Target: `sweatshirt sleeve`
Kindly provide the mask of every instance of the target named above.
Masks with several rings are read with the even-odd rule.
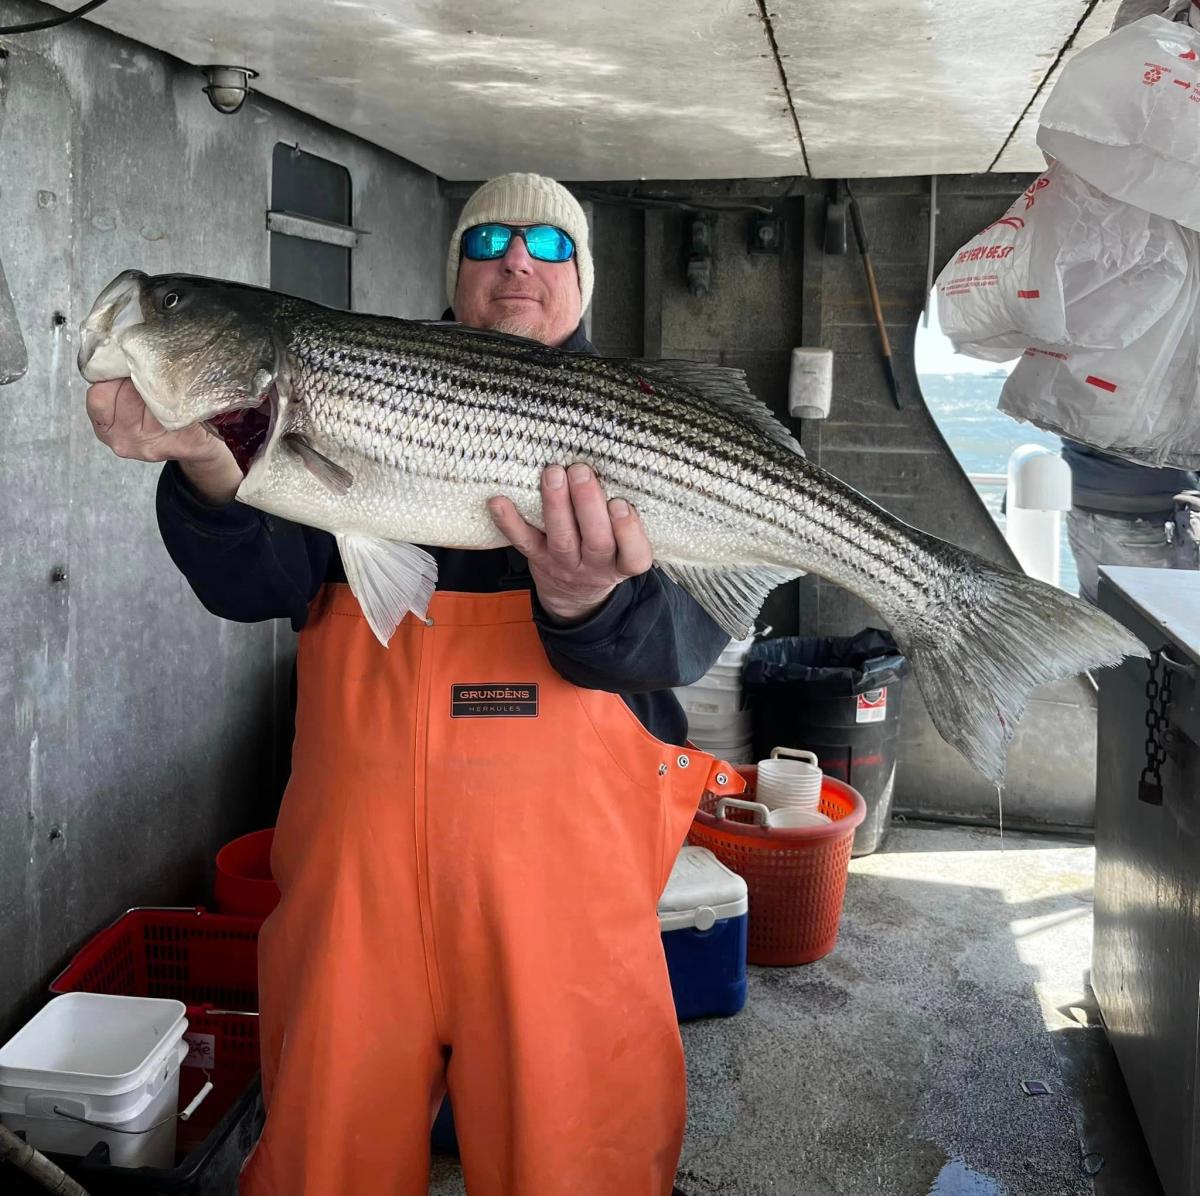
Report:
[[[551,664],[564,679],[581,687],[621,693],[649,692],[690,684],[709,670],[730,638],[686,591],[655,569],[621,583],[597,612],[580,624],[563,627],[553,625],[533,593],[534,620]]]
[[[159,479],[156,506],[159,528],[166,550],[207,610],[218,616],[243,623],[287,617],[297,631],[307,619],[309,604],[326,578],[336,546],[330,534],[271,516],[236,501],[215,505],[206,502],[193,491],[176,462],[168,462]]]

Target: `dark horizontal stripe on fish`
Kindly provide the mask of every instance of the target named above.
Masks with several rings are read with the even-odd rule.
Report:
[[[778,496],[765,492],[763,486],[793,487],[796,479],[790,464],[796,459],[784,448],[776,456],[758,432],[740,425],[733,417],[713,418],[703,435],[689,432],[697,424],[695,404],[676,403],[674,411],[628,403],[630,395],[640,393],[622,389],[608,395],[584,394],[579,402],[569,403],[548,389],[544,376],[487,379],[490,389],[479,386],[477,378],[441,378],[422,369],[405,376],[388,378],[396,400],[382,404],[391,413],[405,408],[410,416],[415,414],[405,399],[416,394],[438,401],[444,388],[455,392],[447,410],[459,409],[465,427],[474,426],[467,413],[484,412],[530,421],[550,422],[579,429],[576,437],[583,441],[588,431],[608,442],[622,447],[654,450],[679,463],[739,482],[767,502],[778,502]],[[353,400],[369,408],[379,404],[379,397],[356,393]],[[365,375],[341,366],[335,373],[361,381]],[[723,453],[719,449],[733,445],[742,450],[740,456]],[[678,440],[690,453],[671,451],[668,447]],[[379,420],[379,431],[386,429],[387,420]],[[447,418],[436,421],[446,427]],[[486,428],[488,420],[476,420]],[[364,428],[375,426],[359,421]]]
[[[747,524],[775,530],[781,546],[821,545],[825,554],[840,562],[847,576],[870,579],[882,567],[894,576],[897,589],[912,589],[914,597],[929,570],[913,560],[909,543],[889,548],[889,535],[867,539],[862,534],[861,511],[840,507],[836,491],[822,490],[820,499],[795,484],[804,480],[798,472],[777,498],[787,518],[774,516],[772,504],[749,506],[736,500],[747,479],[727,478],[728,485],[736,487],[733,495],[722,492],[710,471],[676,453],[670,443],[619,442],[607,429],[598,429],[597,442],[591,444],[572,407],[570,423],[559,406],[560,424],[541,423],[500,450],[479,447],[477,441],[488,436],[488,421],[496,419],[530,425],[528,415],[489,403],[479,407],[461,398],[447,405],[431,395],[406,396],[408,424],[403,439],[376,415],[379,403],[362,396],[339,406],[341,424],[362,427],[365,455],[415,476],[441,480],[485,482],[502,492],[509,484],[524,488],[561,447],[568,455],[592,458],[616,487],[682,508],[690,507],[696,517],[729,516],[721,522],[734,534]],[[432,470],[418,468],[412,457],[423,453],[434,458]],[[680,465],[680,470],[654,472],[655,457],[659,466],[666,457]],[[361,409],[370,423],[365,427],[354,417],[353,408]],[[651,459],[630,463],[627,458],[640,454]],[[796,471],[801,470],[800,458],[794,458]],[[490,470],[489,463],[507,467]],[[475,467],[464,472],[464,461]]]
[[[752,450],[746,463],[713,453],[709,443],[694,443],[700,461],[679,451],[665,437],[648,444],[643,436],[621,437],[615,433],[629,421],[608,422],[600,404],[566,404],[555,395],[540,400],[575,443],[562,443],[596,457],[619,457],[619,451],[648,452],[683,467],[665,478],[675,487],[689,489],[705,501],[754,522],[762,523],[789,537],[817,539],[805,524],[823,532],[828,543],[843,543],[849,551],[836,553],[856,575],[871,576],[870,570],[853,566],[854,557],[865,556],[871,564],[882,564],[911,584],[922,582],[929,570],[911,556],[911,545],[885,526],[875,530],[878,547],[872,547],[858,534],[862,511],[862,498],[832,477],[820,481],[818,498],[805,489],[801,459],[788,452],[789,473],[754,474],[752,465],[766,465],[762,453]],[[446,456],[496,416],[530,425],[530,432],[510,443],[507,454],[488,451],[481,459],[519,464],[512,445],[534,448],[547,442],[543,426],[535,426],[527,392],[512,390],[499,395],[482,389],[466,390],[459,387],[452,402],[446,403],[411,375],[400,381],[389,377],[389,391],[403,402],[380,403],[378,396],[354,393],[351,404],[362,409],[370,422],[355,420],[342,403],[341,418],[365,430],[366,440],[381,439]],[[762,500],[756,503],[736,499],[702,483],[715,475]],[[390,415],[408,419],[407,440],[398,438],[386,419],[370,418],[382,406]],[[654,425],[675,431],[678,425],[660,410],[645,412]],[[342,386],[346,370],[317,370],[335,380],[340,397],[346,398]],[[534,454],[525,460],[529,468],[540,468],[546,457]],[[762,483],[774,483],[783,493],[763,495]],[[429,424],[445,429],[446,436],[431,437]],[[437,476],[455,477],[451,460]],[[789,514],[787,519],[771,513],[776,502]],[[588,430],[602,442],[597,447],[586,444]],[[619,394],[610,404],[627,417]],[[886,554],[889,540],[900,553],[892,558]],[[649,491],[648,480],[640,477],[638,489]],[[413,410],[413,396],[428,409]],[[425,438],[414,439],[413,431],[425,431]],[[743,471],[739,477],[729,473],[729,467]]]
[[[900,551],[895,561],[868,548],[852,529],[857,517],[865,516],[861,497],[847,487],[819,482],[820,499],[808,496],[801,470],[780,468],[794,460],[790,451],[763,438],[762,433],[688,391],[659,386],[652,397],[629,381],[597,368],[602,358],[579,358],[587,384],[575,387],[579,400],[563,399],[564,370],[548,370],[518,357],[504,358],[518,368],[499,369],[492,354],[429,351],[444,369],[436,373],[429,360],[382,345],[375,356],[363,357],[365,346],[344,341],[337,345],[313,344],[329,372],[406,396],[415,394],[435,400],[444,393],[452,399],[443,418],[433,417],[436,424],[456,433],[473,426],[470,416],[498,414],[533,424],[537,404],[545,407],[543,418],[576,430],[576,440],[584,440],[589,429],[605,446],[652,453],[685,468],[673,481],[713,504],[791,535],[804,536],[794,521],[807,522],[915,582],[925,577],[928,570],[911,557],[911,544],[890,526],[876,528],[873,536]],[[695,480],[711,475],[735,485],[760,502],[738,501]],[[381,405],[376,396],[354,395],[355,401],[369,409]],[[429,453],[445,452],[446,447],[439,439],[420,442]],[[770,513],[777,502],[793,517],[784,520]],[[362,424],[363,429],[391,433],[386,424]],[[734,456],[715,449],[737,446],[745,456]],[[404,404],[386,403],[389,412],[402,411]],[[782,495],[766,492],[771,486],[784,490]],[[677,440],[690,453],[673,448]]]

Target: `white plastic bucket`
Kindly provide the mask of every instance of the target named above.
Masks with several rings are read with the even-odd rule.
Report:
[[[742,640],[733,640],[722,651],[718,659],[718,664],[734,664],[740,669],[742,661],[749,651],[754,642],[754,635]]]
[[[757,798],[771,810],[787,808],[812,811],[818,809],[823,775],[815,752],[787,749],[776,749],[770,758],[758,763]]]
[[[107,1143],[112,1165],[120,1167],[172,1167],[174,1163],[180,1063],[187,1054],[185,1006],[179,1001],[77,992],[57,996],[0,1049],[0,1119],[12,1132],[24,1131],[28,1142],[40,1151],[84,1156],[99,1142]]]
[[[675,693],[689,717],[695,714],[703,715],[729,717],[739,712],[743,704],[743,694],[740,686],[736,689],[712,687],[704,687],[698,685],[677,689]]]
[[[704,676],[706,678],[716,677],[729,678],[739,678],[742,671],[742,664],[740,660],[731,659],[727,660],[719,658]]]
[[[690,740],[702,751],[732,764],[749,764],[753,762],[753,752],[751,740],[732,743],[710,739],[700,735],[693,735]]]
[[[752,735],[752,716],[750,711],[740,711],[716,713],[710,713],[687,710],[689,733],[714,734],[721,736],[731,736],[740,740],[748,738]]]
[[[736,744],[744,743],[750,739],[750,727],[745,723],[732,719],[719,719],[715,717],[711,722],[696,715],[690,715],[688,721],[688,734],[691,739],[704,739],[709,743]]]
[[[740,692],[742,688],[741,669],[726,671],[711,671],[687,688],[701,690],[731,690]]]

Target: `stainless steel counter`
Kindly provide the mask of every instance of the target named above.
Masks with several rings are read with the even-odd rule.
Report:
[[[1147,763],[1148,663],[1136,660],[1100,673],[1096,829],[1095,923],[1092,983],[1166,1196],[1200,1196],[1200,683],[1200,572],[1105,567],[1099,590],[1100,606],[1181,667],[1171,669],[1171,700],[1166,712],[1166,758],[1161,767],[1161,805],[1139,800],[1139,782]],[[1161,682],[1167,667],[1160,663],[1155,678]]]

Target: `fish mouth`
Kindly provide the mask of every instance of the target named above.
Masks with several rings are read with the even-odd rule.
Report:
[[[90,384],[129,376],[129,367],[126,357],[120,346],[121,332],[144,321],[140,300],[144,282],[150,277],[141,271],[129,270],[120,274],[105,287],[80,327],[81,337],[77,360],[79,371]]]
[[[206,427],[226,444],[233,455],[244,477],[265,448],[274,422],[274,385],[252,405],[222,412],[204,421]]]

